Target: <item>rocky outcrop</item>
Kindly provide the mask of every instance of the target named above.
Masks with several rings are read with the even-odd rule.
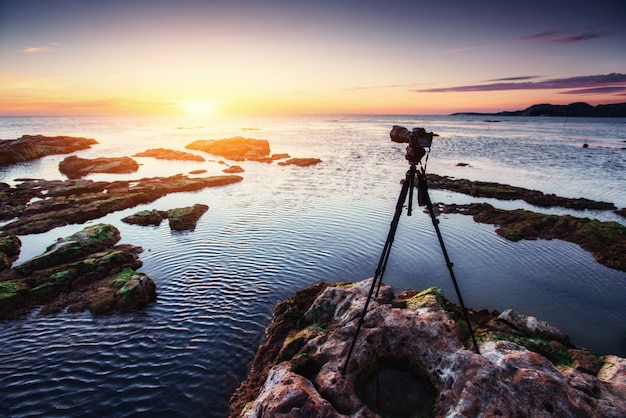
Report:
[[[565,105],[541,104],[533,105],[523,110],[511,111],[506,111],[495,113],[455,113],[455,115],[485,115],[508,116],[557,116],[580,117],[626,117],[626,103],[607,104],[594,106],[584,102],[578,102]]]
[[[189,207],[176,208],[166,211],[161,211],[154,209],[141,211],[133,215],[123,218],[122,221],[126,223],[145,226],[152,225],[157,226],[161,224],[162,220],[168,219],[171,230],[179,231],[188,230],[194,230],[199,219],[209,208],[206,204],[196,204]]]
[[[257,161],[269,157],[270,153],[270,148],[268,140],[246,138],[238,136],[237,137],[215,140],[198,140],[189,144],[184,148],[203,151],[212,154],[221,156],[231,160],[238,161],[250,160]]]
[[[383,286],[370,305],[349,364],[342,372],[371,283],[371,279],[356,284],[320,285],[296,293],[294,297],[277,305],[273,321],[267,332],[267,341],[259,348],[248,377],[231,398],[231,417],[281,417],[302,416],[315,417],[440,416],[459,417],[492,416],[515,417],[556,416],[622,417],[626,412],[626,360],[615,356],[599,357],[588,351],[573,345],[562,331],[542,321],[510,311],[503,313],[470,310],[471,324],[479,341],[480,355],[470,348],[467,331],[458,307],[446,300],[438,288],[394,295],[389,287]]]
[[[237,165],[234,165],[222,170],[222,172],[227,173],[235,174],[244,172],[244,169],[241,167]]]
[[[59,171],[71,179],[77,179],[85,176],[91,173],[131,173],[136,172],[139,168],[138,162],[129,157],[85,159],[74,156],[69,156],[59,163]]]
[[[186,152],[160,148],[155,149],[150,149],[140,153],[134,154],[133,157],[152,157],[157,159],[166,160],[178,160],[195,161],[202,162],[206,160],[203,157],[198,155]]]
[[[10,267],[13,262],[17,259],[20,253],[21,249],[21,240],[14,234],[4,236],[0,236],[0,271],[5,270]]]
[[[317,158],[292,158],[282,162],[277,163],[282,166],[289,165],[294,165],[302,167],[307,166],[314,165],[322,162],[322,160]]]
[[[57,312],[66,308],[72,312],[88,310],[98,315],[119,312],[125,312],[144,307],[150,302],[156,300],[156,285],[150,277],[136,271],[142,264],[137,256],[143,249],[130,245],[116,245],[120,239],[120,233],[113,225],[97,224],[86,228],[71,236],[59,239],[42,254],[11,269],[0,272],[0,319],[14,318],[27,312],[35,306],[43,306],[41,314]]]
[[[17,219],[0,227],[0,233],[21,235],[44,232],[59,226],[84,223],[89,220],[99,218],[109,213],[152,202],[169,193],[195,191],[208,187],[213,187],[231,184],[242,180],[241,176],[219,176],[192,178],[182,175],[148,178],[135,181],[95,182],[88,180],[51,181],[43,180],[26,180],[14,187],[0,184],[0,200],[3,210],[0,214],[0,220]]]
[[[607,202],[600,202],[584,198],[568,198],[557,196],[553,194],[545,194],[540,191],[502,184],[493,182],[473,181],[462,179],[455,179],[448,176],[442,176],[435,174],[428,174],[428,185],[430,188],[445,189],[469,195],[475,197],[479,197],[494,198],[502,200],[523,200],[530,204],[542,207],[549,207],[558,206],[580,210],[588,209],[607,210],[613,210],[617,208],[611,203]]]
[[[161,224],[162,220],[167,218],[168,212],[153,209],[151,210],[143,210],[132,215],[122,218],[121,220],[126,223],[131,224],[145,226],[157,226]]]
[[[0,166],[10,165],[15,163],[33,160],[49,155],[62,154],[68,154],[76,151],[90,148],[92,145],[99,144],[96,140],[87,138],[64,136],[57,136],[51,137],[40,135],[24,135],[20,138],[15,140],[0,140]]]
[[[594,258],[599,262],[609,267],[622,271],[626,271],[626,227],[616,222],[602,222],[595,219],[579,218],[568,215],[548,215],[519,209],[515,210],[508,210],[498,209],[486,203],[474,203],[465,205],[448,204],[440,206],[438,210],[447,213],[459,213],[472,216],[476,222],[487,223],[497,225],[496,234],[513,241],[524,239],[560,239],[578,244],[584,249],[593,253]]]
[[[171,230],[179,231],[195,229],[196,224],[200,217],[210,208],[206,205],[202,204],[196,204],[192,206],[173,209],[168,211],[168,219]]]

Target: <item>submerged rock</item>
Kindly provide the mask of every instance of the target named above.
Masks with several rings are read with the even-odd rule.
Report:
[[[14,318],[27,312],[35,306],[42,306],[41,314],[56,312],[66,308],[72,312],[89,310],[98,315],[119,312],[125,312],[144,307],[150,302],[156,300],[156,285],[148,275],[134,271],[142,265],[137,256],[143,249],[130,245],[116,245],[120,239],[120,233],[113,225],[97,224],[86,228],[68,237],[60,238],[42,254],[11,269],[0,272],[0,319]]]
[[[92,145],[99,144],[96,140],[87,138],[64,136],[57,136],[51,137],[40,135],[24,135],[20,138],[15,140],[0,140],[0,166],[8,165],[20,162],[34,160],[48,155],[63,154],[68,154],[76,151],[90,148]]]
[[[296,293],[294,297],[277,305],[273,321],[267,331],[267,342],[260,346],[248,376],[231,398],[231,417],[258,417],[317,416],[321,417],[434,416],[472,417],[477,416],[561,416],[622,417],[626,412],[626,368],[623,359],[613,356],[601,358],[570,343],[560,330],[534,319],[510,311],[500,319],[497,312],[469,311],[473,328],[479,341],[480,355],[470,348],[467,326],[463,321],[460,309],[445,299],[438,288],[394,295],[389,286],[382,286],[378,297],[372,300],[345,374],[342,372],[371,283],[370,279],[359,283],[332,285],[322,284]],[[575,358],[595,358],[601,363],[586,370]],[[521,329],[509,325],[506,318],[512,319]]]
[[[77,179],[92,173],[131,173],[136,172],[139,168],[138,162],[129,157],[85,159],[74,156],[69,156],[59,163],[59,171],[71,179]]]

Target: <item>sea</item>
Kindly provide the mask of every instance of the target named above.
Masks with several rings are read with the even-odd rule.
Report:
[[[129,156],[148,149],[163,148],[192,152],[207,158],[205,162],[165,161],[136,156],[140,169],[134,174],[92,174],[85,178],[96,180],[128,180],[208,170],[199,176],[221,175],[226,165],[241,165],[243,181],[232,185],[164,196],[155,202],[116,212],[80,225],[67,225],[45,233],[20,236],[23,246],[17,264],[43,253],[57,238],[68,236],[91,224],[110,223],[120,230],[123,242],[143,247],[141,270],[156,281],[158,300],[144,309],[127,314],[96,317],[88,312],[39,316],[38,307],[19,319],[0,322],[0,416],[13,417],[140,417],[223,417],[228,414],[229,398],[246,375],[276,305],[296,291],[319,282],[361,281],[373,276],[387,235],[406,170],[405,145],[390,141],[391,126],[422,127],[436,135],[425,163],[427,173],[513,185],[572,198],[582,197],[626,207],[626,118],[608,118],[380,115],[314,115],[213,117],[0,117],[0,139],[14,139],[26,134],[82,136],[98,140],[97,146],[73,154],[85,158]],[[592,254],[569,242],[558,240],[509,241],[495,234],[495,225],[476,223],[469,215],[441,214],[439,225],[466,307],[501,311],[510,308],[549,322],[565,331],[573,343],[602,355],[626,355],[626,274],[595,262]],[[414,203],[413,215],[402,214],[383,281],[397,291],[441,287],[449,300],[458,301],[429,215]],[[271,152],[322,159],[318,165],[302,167],[254,162],[233,162],[198,151],[185,150],[186,145],[198,139],[222,139],[237,136],[269,140]],[[120,219],[144,209],[171,209],[197,203],[210,206],[193,231],[173,232],[166,221],[156,228],[124,224]],[[626,224],[626,219],[610,211],[540,208],[522,202],[475,198],[445,190],[430,189],[432,202],[457,203],[485,202],[504,209],[522,209],[551,214],[564,214]],[[66,179],[57,169],[65,154],[0,168],[0,181],[14,185],[19,178]]]

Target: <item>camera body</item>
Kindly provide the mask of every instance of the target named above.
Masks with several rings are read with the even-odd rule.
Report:
[[[412,163],[418,163],[425,154],[426,152],[424,148],[430,148],[432,143],[433,136],[438,136],[432,132],[428,132],[423,128],[415,128],[411,131],[404,127],[396,125],[394,125],[390,133],[391,141],[398,143],[407,143],[409,144],[406,149],[406,154],[405,158]]]
[[[391,141],[399,143],[409,143],[410,146],[431,147],[433,136],[436,135],[431,132],[427,132],[424,128],[415,128],[411,131],[404,127],[398,125],[394,125],[390,133]]]

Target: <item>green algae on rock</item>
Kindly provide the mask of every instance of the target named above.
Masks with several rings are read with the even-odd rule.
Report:
[[[45,314],[59,311],[66,308],[71,312],[90,310],[95,314],[104,314],[116,312],[125,312],[144,307],[150,302],[156,300],[156,285],[150,277],[136,271],[143,263],[137,258],[142,249],[128,244],[116,245],[121,238],[119,231],[114,226],[106,224],[98,224],[87,227],[68,237],[58,239],[56,243],[48,247],[45,253],[8,270],[0,271],[0,318],[5,319],[18,317],[36,306],[42,306],[40,313]]]

